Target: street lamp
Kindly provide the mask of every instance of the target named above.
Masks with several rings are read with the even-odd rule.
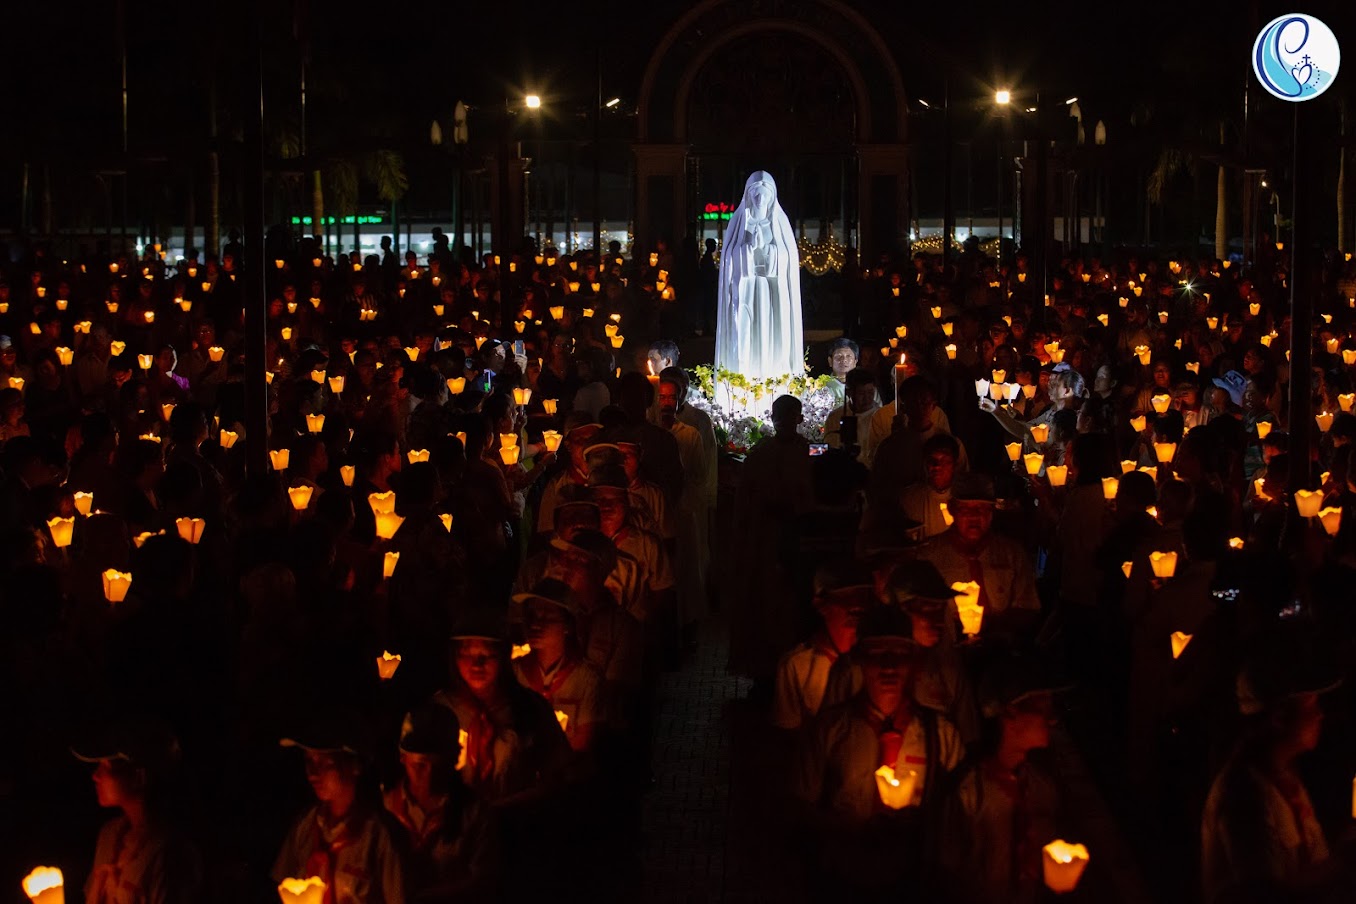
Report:
[[[995,100],[998,105],[1008,105],[1011,101],[1011,92],[1007,89],[998,89],[995,94]]]
[[[540,96],[533,94],[528,94],[525,98],[525,106],[529,109],[539,109],[542,104]]]

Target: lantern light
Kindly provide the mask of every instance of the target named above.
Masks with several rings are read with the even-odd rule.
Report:
[[[954,522],[954,518],[949,511],[948,504],[943,502],[939,504],[939,510],[942,516],[945,527],[949,528]]]
[[[1315,415],[1316,422],[1321,433],[1327,433],[1330,429],[1334,420],[1334,415],[1326,410]]]
[[[352,465],[342,465],[340,469],[341,480],[346,487],[352,487],[356,474],[356,468]]]
[[[1010,460],[1014,462],[1018,461],[1021,456],[1021,444],[1017,442],[1012,442],[1005,445],[1005,449]]]
[[[1171,633],[1171,647],[1173,659],[1178,659],[1192,639],[1193,635],[1178,631]]]
[[[1150,363],[1152,354],[1150,346],[1144,345],[1139,345],[1135,347],[1134,352],[1141,364],[1146,366]]]
[[[1131,418],[1130,423],[1133,430],[1138,433],[1143,432],[1147,427],[1147,419],[1145,415],[1142,415]]]
[[[505,466],[512,466],[518,464],[521,449],[516,446],[505,446],[500,448],[499,453],[502,461]]]
[[[332,393],[339,394],[343,393],[346,381],[345,375],[336,375],[328,378],[328,384]]]
[[[429,461],[430,453],[428,449],[412,449],[407,452],[407,457],[410,464],[425,463]]]
[[[1321,509],[1318,515],[1322,525],[1329,536],[1335,536],[1339,530],[1341,522],[1342,508],[1340,507],[1325,507]]]
[[[1177,444],[1164,442],[1154,442],[1154,448],[1157,459],[1160,463],[1168,463],[1172,461],[1175,455]]]
[[[1230,537],[1228,543],[1231,550],[1241,550],[1244,548],[1245,542],[1242,537]]]
[[[379,539],[388,540],[392,539],[403,523],[404,518],[392,512],[382,512],[375,515],[375,526],[376,534]]]
[[[438,517],[448,533],[451,533],[453,522],[453,515],[449,513],[441,513]]]
[[[1089,860],[1089,853],[1083,844],[1073,844],[1057,839],[1043,847],[1043,873],[1046,886],[1052,891],[1059,894],[1071,892],[1075,889]]]
[[[313,493],[313,488],[308,485],[289,486],[288,493],[289,497],[295,510],[300,511],[306,510],[309,506]]]
[[[396,495],[394,491],[387,491],[385,492],[376,492],[368,494],[368,500],[370,508],[374,515],[386,513],[387,514],[395,512]]]
[[[132,580],[132,574],[128,572],[120,572],[114,569],[107,569],[101,575],[105,599],[111,603],[118,603],[124,601]]]
[[[383,577],[388,578],[392,577],[400,559],[400,552],[396,551],[385,551],[383,559]]]
[[[189,517],[181,517],[176,519],[175,523],[177,531],[180,537],[193,545],[199,545],[205,526],[205,520],[201,518]]]
[[[466,377],[453,377],[446,380],[449,391],[452,395],[459,395],[463,393],[465,389],[466,381]]]
[[[54,544],[58,548],[68,548],[71,544],[75,517],[54,517],[46,522]]]
[[[1259,440],[1264,440],[1269,434],[1273,426],[1271,422],[1267,421],[1260,421],[1256,423],[1255,427]]]
[[[912,804],[917,777],[917,771],[910,769],[904,770],[902,776],[898,775],[893,767],[887,764],[880,767],[875,773],[876,782],[881,801],[888,809],[899,810]]]
[[[80,514],[87,517],[91,514],[93,501],[93,492],[86,492],[76,491],[73,495],[73,503],[76,510]]]
[[[1046,467],[1046,476],[1049,482],[1052,487],[1061,487],[1065,485],[1067,478],[1067,473],[1068,469],[1066,465],[1051,465]]]
[[[223,450],[228,450],[232,448],[238,439],[238,433],[230,430],[223,429],[220,431],[219,444]]]
[[[1037,476],[1040,472],[1043,462],[1043,454],[1038,452],[1033,452],[1022,456],[1027,474],[1031,476]]]
[[[278,890],[282,904],[323,904],[328,885],[319,877],[313,876],[305,879],[293,878],[284,879],[278,887]]]
[[[1131,459],[1125,459],[1120,461],[1121,473],[1122,475],[1130,472],[1136,469],[1136,462]]]
[[[1049,433],[1049,424],[1034,424],[1030,429],[1033,441],[1042,445],[1047,442]]]
[[[955,604],[962,623],[962,630],[965,635],[972,636],[978,633],[982,624],[983,608],[979,602],[979,598],[981,590],[980,585],[974,581],[952,583],[951,588],[957,594]]]
[[[1110,501],[1115,499],[1117,492],[1119,480],[1115,477],[1106,477],[1101,480],[1103,491],[1104,499]]]
[[[1155,413],[1162,414],[1166,413],[1170,406],[1171,402],[1171,395],[1164,393],[1157,393],[1151,397],[1151,403]]]
[[[1319,490],[1310,490],[1300,489],[1293,493],[1297,509],[1301,516],[1307,518],[1315,518],[1319,517],[1323,496],[1323,492]]]
[[[957,356],[957,345],[950,343],[944,347],[948,360],[955,360]]]
[[[381,655],[376,658],[377,667],[379,678],[384,681],[393,678],[401,662],[402,658],[400,654],[393,655],[388,651],[384,651]],[[399,553],[388,553],[387,556],[395,555],[398,559]],[[385,575],[389,577],[390,573]]]
[[[555,431],[543,431],[543,441],[548,453],[553,453],[557,452],[563,439],[562,435]]]
[[[1354,403],[1356,403],[1356,393],[1345,393],[1338,396],[1339,405],[1342,412],[1352,412]]]
[[[1149,556],[1151,567],[1155,576],[1161,579],[1166,579],[1174,576],[1178,558],[1177,551],[1152,551]]]
[[[558,399],[546,399],[542,401],[543,408],[545,413],[552,416],[556,415],[558,408]]]
[[[64,879],[61,869],[54,867],[38,866],[22,880],[23,891],[33,904],[64,904]]]
[[[523,406],[527,405],[530,399],[532,392],[531,388],[515,387],[513,389],[514,404],[518,406]]]
[[[274,470],[285,470],[289,467],[290,461],[290,449],[283,448],[269,451],[271,463]]]
[[[148,371],[153,366],[154,360],[152,354],[138,354],[138,362],[140,369]]]
[[[1156,483],[1157,480],[1158,468],[1155,466],[1145,466],[1135,469],[1141,472],[1148,474]]]

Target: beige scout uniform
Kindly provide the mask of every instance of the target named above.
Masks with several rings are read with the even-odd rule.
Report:
[[[547,702],[523,689],[513,689],[524,697],[516,707],[506,695],[488,708],[464,691],[440,691],[432,701],[453,710],[463,731],[467,732],[465,763],[461,771],[463,781],[482,799],[491,804],[503,798],[538,787],[544,779],[561,770],[568,761],[571,752],[566,738]]]
[[[378,813],[356,812],[338,823],[332,823],[324,817],[323,805],[316,804],[301,817],[286,837],[272,871],[273,880],[278,883],[287,878],[321,877],[334,893],[334,904],[403,904],[405,897],[404,874],[390,832]]]
[[[839,655],[826,641],[812,642],[806,641],[783,656],[777,667],[772,722],[774,726],[784,729],[798,729],[809,723],[820,710],[832,665]]]
[[[86,904],[188,904],[198,897],[200,878],[200,864],[195,852],[187,844],[177,844],[167,834],[151,831],[146,838],[135,843],[130,837],[130,824],[126,817],[120,816],[103,825],[97,840],[92,872],[84,887]]]
[[[846,703],[825,709],[817,719],[801,750],[795,778],[795,792],[802,800],[829,811],[847,823],[860,825],[881,809],[875,774],[881,763],[881,746],[878,728],[873,722],[869,704],[862,695]],[[911,807],[921,805],[928,781],[937,782],[960,761],[963,751],[960,737],[950,722],[940,715],[924,714],[917,707],[905,730],[893,767],[899,776],[909,769],[917,774]],[[929,762],[923,721],[927,717],[935,724],[935,758]]]
[[[1300,785],[1294,800],[1288,800],[1271,778],[1237,754],[1229,760],[1212,785],[1202,818],[1202,878],[1206,902],[1227,901],[1244,891],[1279,890],[1291,885],[1330,855],[1306,790]]]
[[[604,678],[591,663],[577,658],[566,657],[548,672],[542,670],[535,653],[513,660],[514,672],[520,684],[542,696],[552,708],[558,718],[562,713],[566,718],[565,736],[573,743],[576,735],[583,727],[606,721]]]

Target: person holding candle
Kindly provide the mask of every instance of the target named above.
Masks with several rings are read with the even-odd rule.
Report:
[[[1057,781],[1041,763],[1040,753],[1049,746],[1051,729],[1056,721],[1054,694],[1067,687],[1032,657],[1009,656],[989,666],[980,682],[979,696],[984,722],[982,738],[971,755],[952,774],[941,816],[939,847],[944,898],[955,904],[985,904],[998,901],[1025,904],[1043,900],[1042,847],[1047,841],[1061,836],[1060,795]]]
[[[481,900],[491,896],[499,875],[498,829],[488,808],[471,794],[455,767],[462,750],[459,738],[460,727],[453,710],[428,703],[407,713],[401,725],[398,745],[401,779],[383,792],[383,807],[404,831],[407,854],[407,881],[412,901]]]
[[[515,594],[512,599],[515,606],[519,607],[526,640],[531,649],[527,655],[513,660],[513,669],[519,683],[542,696],[560,719],[571,747],[578,752],[591,750],[600,728],[605,722],[604,677],[593,664],[585,660],[577,628],[577,609],[570,586],[557,579],[548,578],[540,581],[528,592]]]
[[[821,567],[815,574],[813,605],[821,624],[810,639],[796,646],[782,657],[777,667],[771,723],[779,729],[798,730],[808,727],[820,710],[832,666],[856,645],[858,624],[862,614],[876,602],[871,575],[857,566]]]
[[[1020,421],[994,400],[986,397],[979,400],[979,409],[991,413],[1005,431],[1023,444],[1023,451],[1041,451],[1031,438],[1031,427],[1044,423],[1049,428],[1056,412],[1066,409],[1078,409],[1087,398],[1088,392],[1082,376],[1070,366],[1061,364],[1055,366],[1048,385],[1048,394],[1051,404],[1038,415],[1034,421],[1028,422]]]
[[[951,502],[951,487],[956,474],[959,455],[959,442],[948,434],[936,434],[925,442],[922,449],[925,477],[923,481],[905,488],[900,497],[900,507],[905,517],[921,525],[922,539],[928,539],[946,531],[950,525],[942,509]]]
[[[1229,758],[1213,781],[1201,820],[1201,874],[1205,902],[1260,901],[1329,900],[1319,892],[1338,892],[1334,860],[1297,766],[1298,758],[1318,747],[1324,718],[1320,695],[1338,685],[1341,676],[1319,653],[1314,639],[1295,626],[1282,625],[1269,636],[1267,646],[1243,666],[1236,684],[1237,705],[1244,718],[1243,731]],[[1341,898],[1350,892],[1349,875]]]
[[[181,757],[178,741],[170,727],[155,717],[125,714],[87,741],[71,749],[75,758],[96,766],[93,778],[99,806],[119,810],[119,815],[105,824],[99,833],[91,873],[85,885],[85,900],[90,904],[138,901],[190,902],[198,899],[202,878],[202,860],[172,817],[173,796],[168,787]]]
[[[814,868],[817,879],[845,900],[871,894],[897,893],[909,878],[917,878],[924,861],[923,833],[940,801],[946,774],[960,762],[962,746],[959,734],[946,718],[915,702],[913,692],[919,651],[908,615],[891,605],[871,609],[860,621],[854,656],[862,669],[863,689],[846,702],[824,708],[799,747],[793,779],[793,793],[805,810],[818,855]],[[909,776],[914,788],[905,808],[887,810],[880,797],[875,774],[881,766],[891,766],[896,776]]]
[[[502,619],[489,612],[468,610],[452,633],[450,686],[434,695],[433,703],[453,710],[461,730],[467,732],[462,778],[474,792],[492,806],[532,800],[552,792],[560,783],[570,759],[570,745],[548,702],[514,680]]]
[[[966,473],[953,480],[949,510],[955,522],[948,530],[932,538],[919,549],[919,557],[933,563],[948,585],[973,581],[980,585],[979,605],[985,608],[982,637],[1002,635],[1023,638],[1033,630],[1041,612],[1031,558],[1018,542],[992,532],[996,498],[992,478],[976,473]]]
[[[317,801],[294,822],[286,836],[270,873],[275,883],[288,878],[320,877],[327,885],[326,900],[338,904],[402,904],[406,899],[405,871],[393,835],[382,815],[381,804],[364,784],[365,764],[355,725],[357,718],[352,712],[326,711],[312,716],[303,731],[281,740],[281,746],[303,751],[306,778]]]
[[[874,374],[866,368],[858,367],[847,373],[844,394],[844,403],[830,412],[825,421],[824,438],[830,448],[845,449],[864,465],[870,468],[874,453],[872,442],[871,422],[880,405]],[[850,432],[845,432],[848,425],[852,426]]]

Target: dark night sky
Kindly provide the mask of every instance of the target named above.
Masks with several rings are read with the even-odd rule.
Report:
[[[299,45],[293,38],[294,3],[301,3],[312,39],[311,135],[315,143],[337,145],[348,137],[347,116],[369,116],[398,143],[426,142],[429,120],[446,114],[457,99],[489,107],[532,87],[560,109],[587,104],[592,92],[594,47],[602,41],[604,92],[633,102],[647,60],[665,29],[691,5],[671,2],[633,4],[610,0],[572,4],[406,0],[395,4],[267,0],[268,94],[270,111],[296,112]],[[1135,101],[1154,96],[1186,107],[1235,102],[1248,78],[1246,51],[1258,25],[1292,7],[1264,0],[1178,0],[1174,2],[943,2],[902,4],[891,0],[852,0],[894,49],[910,96],[936,99],[949,69],[954,103],[976,109],[1000,83],[1021,89],[1040,83],[1056,96],[1079,95],[1092,119],[1126,120]],[[0,39],[12,133],[0,141],[0,169],[12,175],[23,160],[117,160],[119,103],[114,0],[24,2],[6,4]],[[239,47],[251,3],[127,0],[131,146],[134,154],[170,157],[205,146],[208,74],[215,68],[223,97],[238,91]],[[1327,20],[1341,39],[1356,35],[1356,3],[1314,0],[1298,6]],[[778,2],[743,1],[775,10]]]

